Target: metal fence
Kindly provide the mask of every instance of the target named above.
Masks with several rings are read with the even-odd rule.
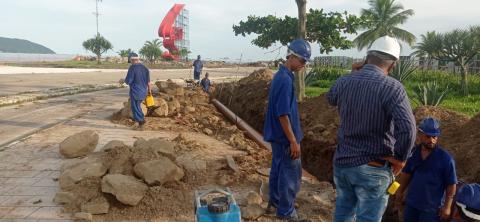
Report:
[[[413,59],[419,68],[423,70],[437,70],[454,73],[461,73],[461,67],[457,65],[453,62],[449,62],[434,60],[428,60],[424,58],[406,56],[402,56],[400,60],[409,59]],[[321,56],[319,57],[315,57],[313,62],[316,67],[317,65],[324,66],[337,67],[341,68],[350,69],[352,64],[353,63],[363,61],[363,58],[356,58],[344,56]],[[471,74],[480,74],[480,56],[477,56],[477,58],[473,59],[470,63],[468,72]]]

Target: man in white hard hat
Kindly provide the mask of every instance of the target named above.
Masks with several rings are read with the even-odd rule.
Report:
[[[405,89],[401,83],[387,75],[392,70],[400,56],[400,46],[398,41],[388,36],[383,36],[376,40],[368,50],[365,65],[359,70],[338,79],[328,92],[327,97],[330,104],[337,106],[341,120],[338,135],[338,144],[334,158],[334,180],[337,190],[336,207],[334,221],[340,222],[351,221],[355,218],[357,222],[367,221],[372,222],[380,221],[387,205],[388,200],[387,189],[393,181],[393,174],[397,175],[405,165],[406,160],[413,146],[416,132],[415,121]]]

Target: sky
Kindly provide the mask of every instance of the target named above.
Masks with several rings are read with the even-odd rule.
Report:
[[[270,52],[282,45],[278,43],[269,49],[262,49],[251,44],[255,36],[235,36],[232,27],[251,15],[264,16],[272,14],[282,17],[286,15],[297,17],[297,7],[294,0],[187,0],[180,2],[169,0],[103,0],[99,5],[99,32],[113,44],[114,49],[107,54],[114,55],[122,49],[132,49],[138,51],[146,41],[158,38],[157,32],[159,25],[170,8],[176,3],[184,3],[190,15],[190,36],[191,58],[201,54],[204,59],[215,59],[228,58],[232,60],[252,61],[276,59],[285,56],[286,48]],[[43,45],[60,54],[79,54],[84,55],[91,54],[81,47],[83,41],[94,36],[96,32],[95,11],[95,0],[2,0],[0,19],[0,37],[26,39]],[[444,32],[457,28],[466,28],[472,25],[480,25],[480,15],[477,10],[480,6],[480,0],[396,0],[407,9],[413,9],[416,14],[400,27],[416,35],[417,39],[428,31]],[[368,8],[368,0],[307,0],[307,8],[322,8],[326,11],[347,11],[352,14],[358,14],[362,8]],[[329,55],[341,55],[355,57],[362,57],[365,53],[354,49],[349,50],[336,50]],[[313,44],[311,53],[315,56],[320,55],[318,44]],[[407,55],[412,50],[405,46],[402,54]],[[353,40],[354,35],[348,37]]]

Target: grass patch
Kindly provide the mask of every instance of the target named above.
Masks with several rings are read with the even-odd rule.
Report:
[[[410,78],[403,82],[411,103],[413,109],[419,106],[419,104],[416,100],[414,90],[419,86],[427,82],[435,81],[443,87],[448,87],[450,89],[440,106],[448,109],[463,113],[471,117],[478,114],[480,111],[480,77],[478,74],[469,75],[469,95],[465,96],[462,94],[459,74],[450,73],[438,71],[423,71],[419,70],[414,72]],[[319,95],[328,91],[335,81],[331,77],[338,76],[339,71],[333,72],[329,69],[326,73],[318,74],[318,78],[313,81],[311,80],[311,85],[305,89],[307,97],[314,97]]]

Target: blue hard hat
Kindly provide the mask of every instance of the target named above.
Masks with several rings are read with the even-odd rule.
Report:
[[[440,130],[440,123],[438,120],[431,117],[426,117],[428,118],[423,119],[420,124],[419,127],[419,131],[426,135],[431,136],[439,136],[441,131]]]
[[[309,43],[305,40],[300,38],[301,39],[296,39],[291,42],[288,46],[289,54],[293,54],[298,57],[303,59],[306,61],[310,61],[311,53],[311,48]]]
[[[472,219],[479,220],[480,220],[480,184],[467,184],[462,187],[461,187],[457,193],[456,198],[456,202],[460,209],[465,215],[466,216]]]

